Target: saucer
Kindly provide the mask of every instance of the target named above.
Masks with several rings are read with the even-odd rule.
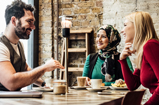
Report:
[[[105,91],[101,92],[98,92],[98,95],[125,95],[126,93],[125,92],[121,92],[109,91]]]
[[[108,86],[101,86],[100,88],[108,89],[110,87]]]
[[[81,86],[83,87],[79,86],[71,86],[75,89],[85,89],[91,87],[89,86]]]
[[[96,89],[90,88],[86,88],[88,91],[97,92],[104,90],[106,89],[104,88],[100,88]]]
[[[33,90],[43,92],[53,92],[53,88],[49,88],[41,87],[33,87]]]
[[[125,87],[116,87],[110,86],[111,89],[120,90],[128,90],[127,86]]]

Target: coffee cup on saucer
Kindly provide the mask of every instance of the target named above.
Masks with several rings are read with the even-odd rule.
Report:
[[[77,83],[79,87],[83,87],[86,86],[86,77],[78,76],[77,79]]]
[[[102,79],[92,79],[90,80],[91,84],[90,86],[94,89],[99,89],[100,88],[102,83]]]

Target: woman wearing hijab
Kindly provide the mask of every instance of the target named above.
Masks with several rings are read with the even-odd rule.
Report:
[[[97,31],[96,44],[97,42],[97,47],[99,50],[99,52],[98,53],[94,53],[89,55],[88,56],[85,63],[84,67],[83,74],[82,76],[87,77],[87,83],[88,83],[90,79],[102,79],[102,80],[105,85],[106,86],[110,86],[112,82],[113,83],[118,79],[123,79],[123,77],[121,69],[120,63],[118,62],[120,53],[118,52],[117,51],[117,44],[118,46],[121,39],[119,32],[111,25],[107,25],[102,27]],[[133,69],[129,58],[127,57],[126,59],[129,66],[133,73]]]

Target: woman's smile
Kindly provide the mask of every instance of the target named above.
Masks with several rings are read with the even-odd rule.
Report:
[[[104,44],[103,43],[99,43],[96,45],[100,46]]]

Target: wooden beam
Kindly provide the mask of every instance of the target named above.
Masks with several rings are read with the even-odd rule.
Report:
[[[70,33],[91,33],[92,32],[92,28],[86,28],[88,29],[76,30],[70,30]]]
[[[72,72],[75,71],[83,71],[83,66],[82,68],[74,67],[68,67],[68,71]],[[61,71],[65,71],[65,69],[61,69]]]
[[[86,52],[86,48],[68,48],[68,52]],[[64,51],[65,51],[65,50],[64,49]]]

